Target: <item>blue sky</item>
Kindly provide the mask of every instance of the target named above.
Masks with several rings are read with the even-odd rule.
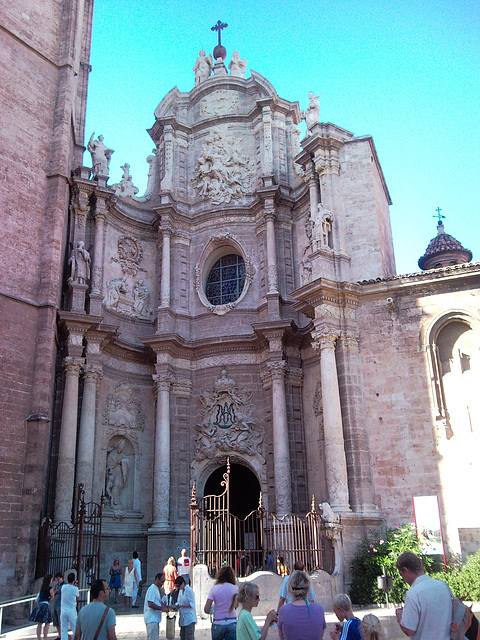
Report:
[[[116,151],[111,162],[110,184],[121,180],[121,165],[129,162],[134,184],[144,193],[148,169],[146,159],[154,145],[145,130],[153,125],[155,107],[173,86],[188,92],[194,85],[193,67],[200,48],[212,53],[217,37],[209,28],[220,19],[229,25],[221,37],[229,60],[234,49],[247,59],[248,66],[271,81],[280,97],[297,102],[305,110],[309,91],[320,94],[320,118],[359,135],[372,134],[393,203],[390,209],[398,274],[418,271],[417,261],[436,232],[433,216],[438,205],[446,216],[445,230],[463,243],[480,260],[479,204],[480,170],[480,4],[476,2],[372,1],[314,2],[285,0],[260,2],[203,2],[135,0],[95,0],[86,136],[88,140],[92,131],[105,136],[105,142]],[[87,152],[83,162],[91,163]]]

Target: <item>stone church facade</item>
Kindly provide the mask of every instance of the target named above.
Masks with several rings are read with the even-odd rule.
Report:
[[[189,93],[173,88],[156,108],[150,134],[154,144],[146,193],[139,197],[126,164],[121,183],[112,186],[107,178],[111,151],[101,136],[90,139],[83,159],[92,4],[66,0],[39,16],[27,1],[25,7],[39,27],[33,35],[6,10],[3,55],[16,55],[16,68],[1,98],[16,122],[1,134],[1,154],[10,176],[0,187],[6,213],[1,293],[3,390],[1,558],[0,593],[6,596],[27,591],[34,577],[39,522],[47,515],[57,522],[70,520],[75,486],[83,481],[88,501],[106,494],[102,548],[104,566],[137,548],[152,577],[161,562],[189,541],[191,488],[200,496],[229,457],[255,507],[261,490],[264,507],[278,515],[308,512],[313,494],[317,503],[328,502],[343,528],[343,573],[348,585],[348,566],[358,542],[367,531],[413,521],[412,496],[438,496],[447,551],[465,555],[476,550],[480,539],[480,517],[458,498],[480,482],[477,466],[480,408],[474,392],[479,380],[479,263],[439,225],[416,274],[396,275],[389,215],[390,197],[371,136],[359,137],[331,123],[320,123],[318,99],[311,93],[306,111],[278,96],[272,84],[234,54],[228,68],[220,51],[215,61],[201,53],[195,66],[195,85]],[[28,117],[39,135],[27,139],[23,125]],[[43,82],[32,83],[27,70],[34,68]]]

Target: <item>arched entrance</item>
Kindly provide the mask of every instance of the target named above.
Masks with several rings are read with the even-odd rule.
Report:
[[[230,484],[229,509],[230,513],[240,519],[244,519],[253,511],[258,508],[260,492],[260,484],[255,474],[247,467],[241,464],[230,463]],[[227,470],[227,466],[223,465],[215,470],[209,477],[206,482],[204,491],[204,495],[220,495],[225,490],[221,483]]]

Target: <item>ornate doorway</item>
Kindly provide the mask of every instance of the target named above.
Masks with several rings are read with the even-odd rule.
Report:
[[[241,464],[231,463],[230,468],[229,491],[229,509],[230,513],[240,519],[246,518],[250,513],[258,508],[260,493],[260,484],[255,474],[247,467]],[[223,465],[215,470],[209,477],[205,485],[204,495],[220,495],[224,490],[224,486],[221,484],[227,471],[227,465]]]

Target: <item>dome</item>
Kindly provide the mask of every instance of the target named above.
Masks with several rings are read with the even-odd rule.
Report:
[[[437,226],[437,234],[429,243],[425,253],[418,261],[419,267],[423,270],[446,267],[447,266],[466,263],[472,261],[472,252],[464,248],[460,242],[450,235],[445,233],[443,224],[440,220]]]

